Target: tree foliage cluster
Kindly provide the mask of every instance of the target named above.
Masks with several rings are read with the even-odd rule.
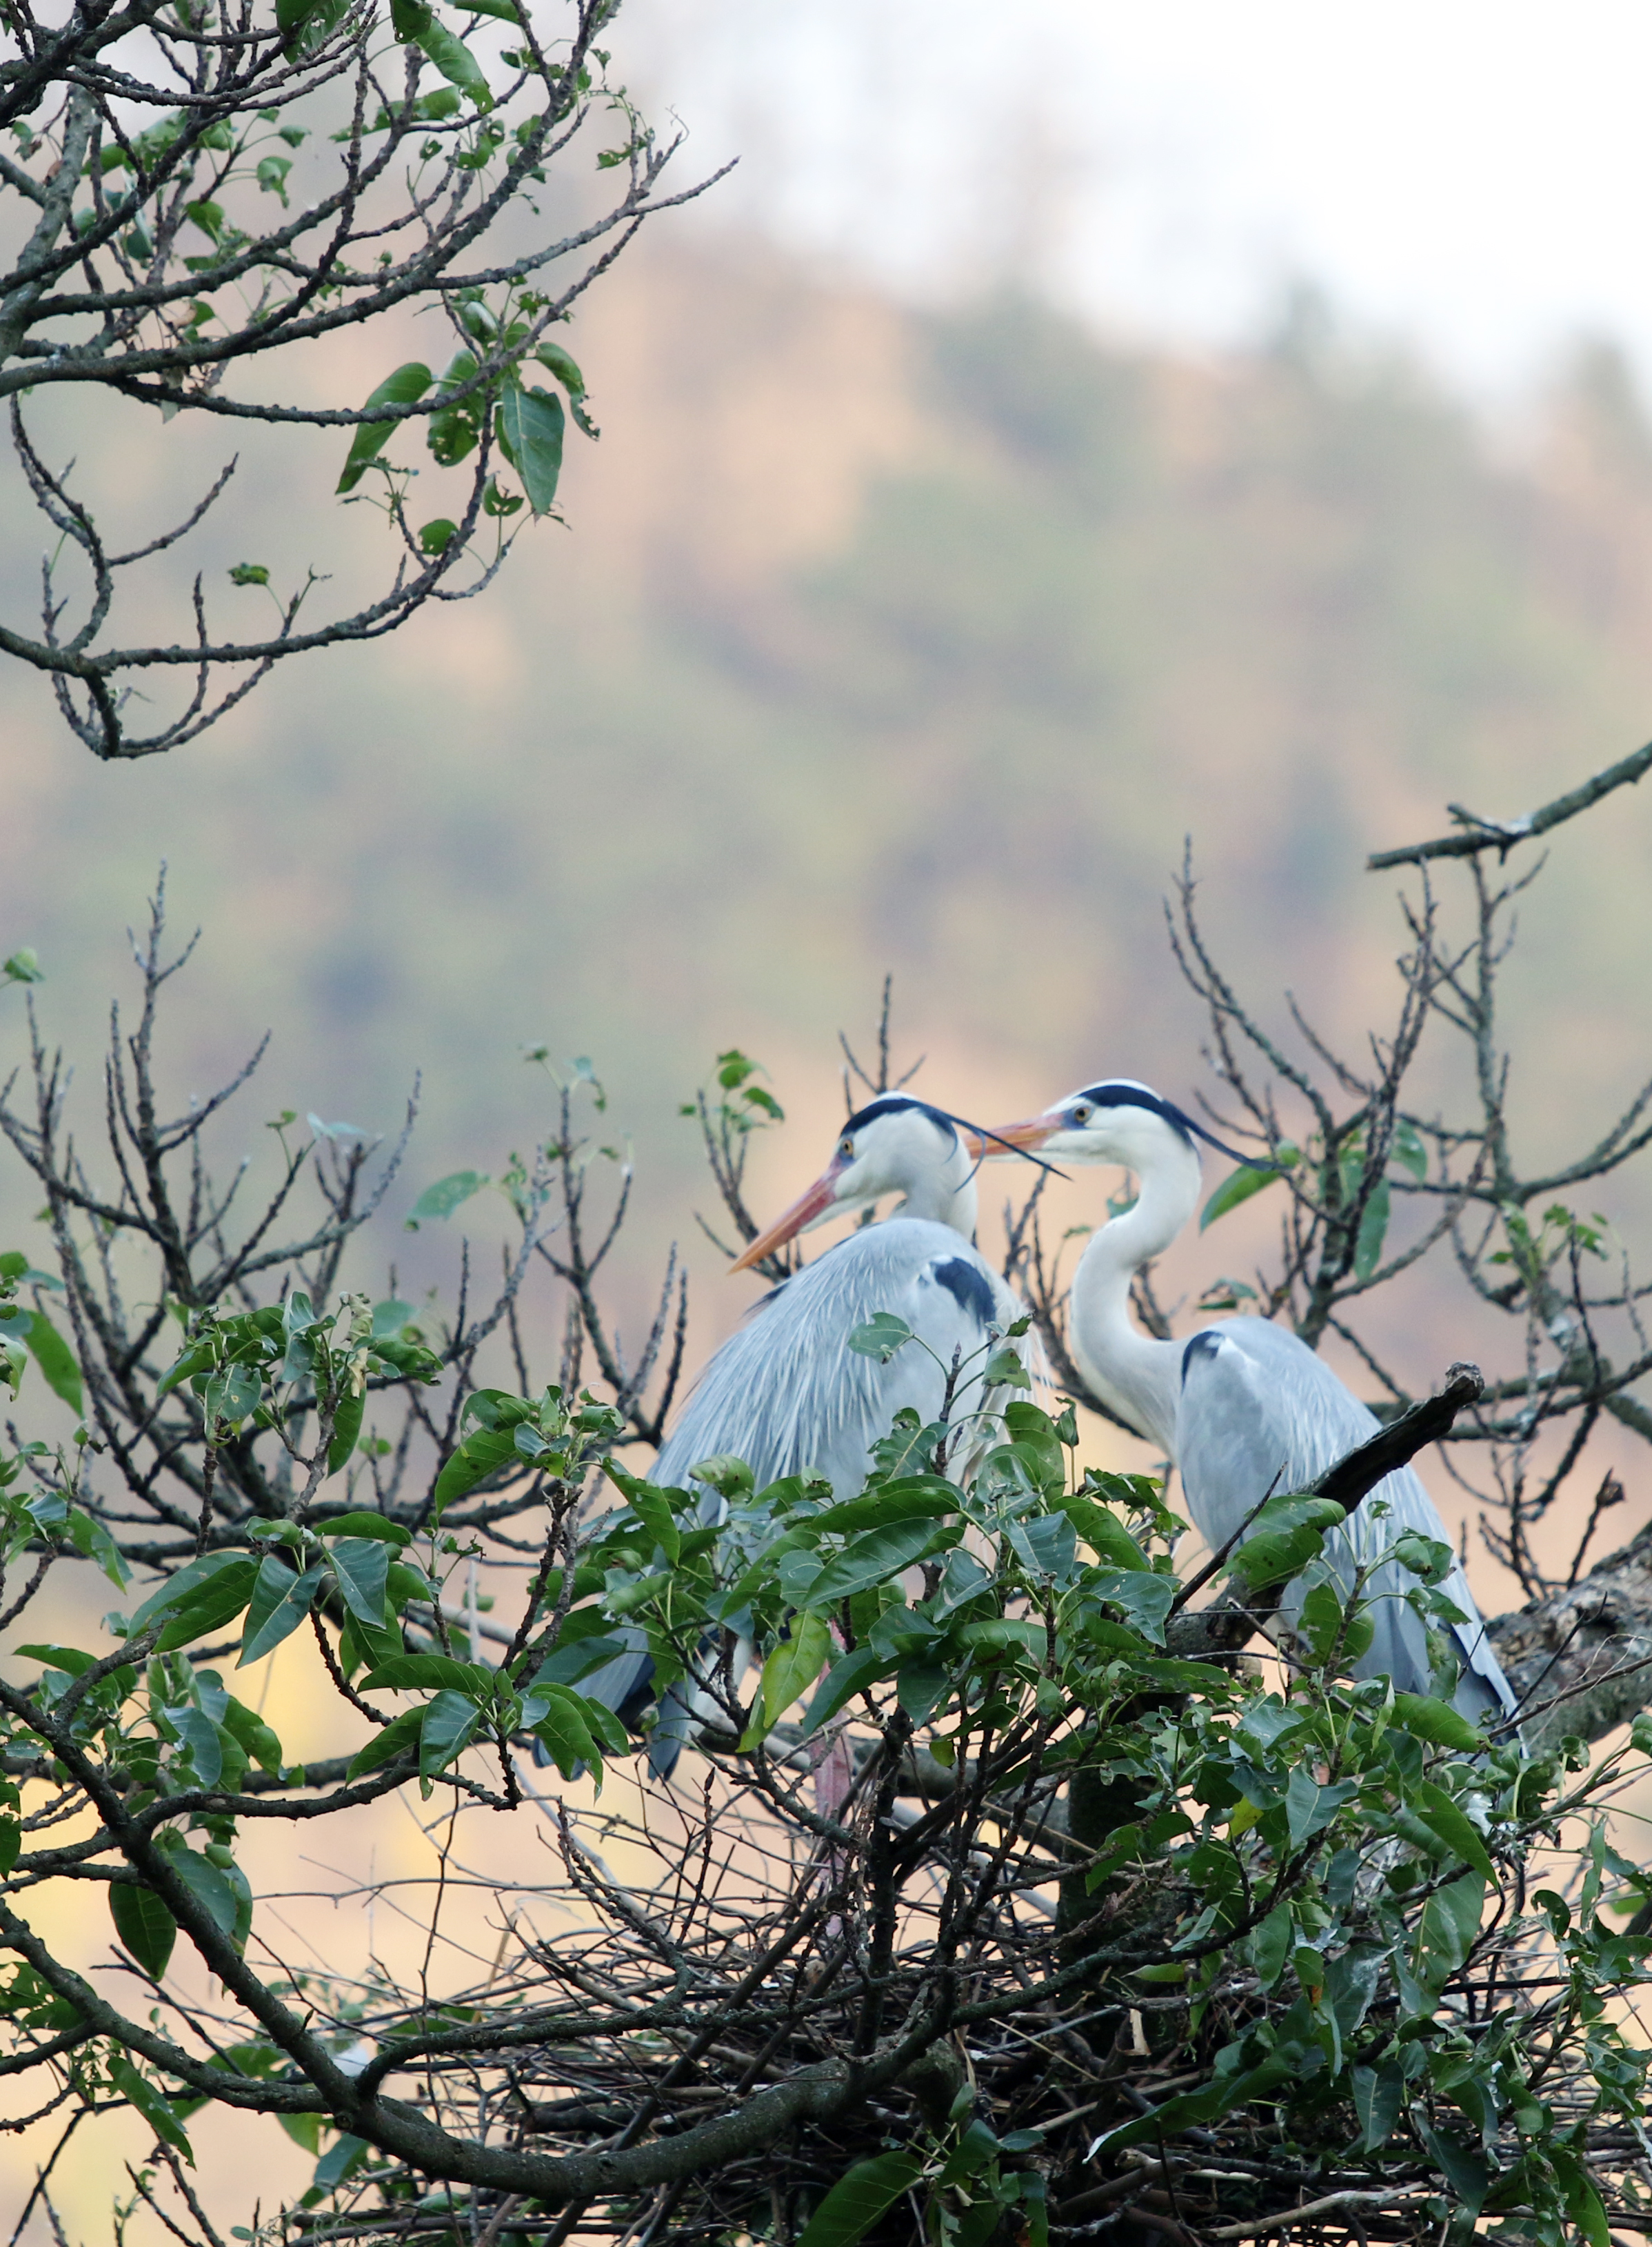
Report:
[[[1608,1819],[1652,1751],[1646,1538],[1561,1581],[1532,1558],[1533,1484],[1557,1505],[1633,1375],[1601,1322],[1639,1331],[1633,1273],[1597,1284],[1581,1219],[1553,1247],[1525,1215],[1646,1144],[1638,1108],[1557,1181],[1493,1169],[1496,1150],[1401,1096],[1421,1021],[1476,999],[1505,892],[1482,872],[1539,824],[1465,826],[1411,858],[1466,857],[1473,901],[1464,948],[1437,934],[1427,886],[1412,905],[1400,1029],[1362,1078],[1319,1055],[1349,1107],[1326,1106],[1281,1047],[1254,1086],[1233,1041],[1266,1037],[1184,922],[1190,970],[1215,997],[1218,1073],[1283,1161],[1282,1083],[1314,1113],[1283,1171],[1284,1259],[1258,1298],[1315,1340],[1432,1245],[1526,1336],[1508,1372],[1457,1369],[1432,1400],[1389,1386],[1389,1425],[1307,1492],[1261,1493],[1250,1538],[1184,1581],[1174,1560],[1183,1526],[1157,1481],[1083,1468],[1075,1410],[1024,1397],[982,1428],[898,1420],[852,1497],[800,1475],[759,1491],[737,1458],[700,1462],[694,1492],[659,1488],[625,1454],[656,1444],[684,1363],[686,1290],[673,1255],[641,1351],[628,1356],[604,1309],[602,1270],[627,1212],[629,1169],[603,1201],[602,1089],[586,1066],[568,1073],[545,1144],[500,1178],[516,1230],[480,1306],[467,1249],[447,1313],[354,1284],[406,1150],[283,1113],[274,1188],[256,1210],[208,1174],[205,1129],[249,1076],[173,1116],[157,1083],[156,1022],[172,974],[159,902],[139,951],[139,1014],[113,1024],[99,1160],[70,1130],[66,1071],[35,1030],[26,1104],[8,1091],[0,1127],[45,1199],[55,1270],[12,1253],[0,1266],[0,1351],[21,1408],[54,1393],[73,1433],[13,1437],[0,1476],[4,1563],[0,1917],[5,2071],[67,2143],[112,2105],[136,2108],[154,2141],[132,2189],[195,2247],[219,2247],[222,2222],[190,2182],[195,2139],[215,2108],[265,2116],[315,2156],[309,2189],[256,2221],[263,2240],[756,2239],[786,2243],[1314,2239],[1592,2241],[1652,2227],[1642,2121],[1649,2052],[1632,2010],[1652,1931],[1652,1888]],[[452,1809],[443,1861],[484,1867],[497,1816],[545,1816],[571,1919],[550,1936],[499,1875],[494,1969],[461,1987],[297,1964],[248,1871],[261,1827],[317,1824],[401,1790]],[[1323,1533],[1398,1461],[1446,1435],[1504,1478],[1499,1549],[1530,1567],[1527,1608],[1493,1627],[1523,1700],[1521,1724],[1482,1734],[1441,1701],[1348,1677],[1370,1627],[1366,1601],[1321,1559]],[[700,1710],[700,1752],[669,1792],[647,1784],[625,1730],[580,1689],[634,1632]],[[303,1632],[325,1663],[345,1745],[300,1766],[236,1676]],[[748,1240],[745,1156],[779,1106],[734,1052],[695,1107],[731,1226]],[[29,1613],[54,1569],[103,1571],[117,1604],[85,1644],[36,1636]],[[74,1882],[102,1891],[113,1959],[95,1974],[41,1935],[35,1903]],[[1011,1256],[1062,1365],[1063,1307],[1031,1203],[1012,1216]],[[1438,1622],[1450,1549],[1415,1536],[1395,1547],[1417,1611]],[[568,1306],[552,1369],[523,1289],[551,1271]],[[1294,1581],[1307,1594],[1274,1668],[1245,1656]],[[414,1202],[415,1222],[451,1220],[485,1182],[462,1171]],[[877,1356],[922,1345],[887,1315],[844,1341]],[[532,1743],[560,1773],[551,1800],[524,1758]]]
[[[101,759],[140,757],[176,748],[213,725],[286,658],[391,632],[429,603],[469,598],[493,580],[522,521],[554,512],[567,420],[595,437],[583,373],[561,334],[578,299],[667,197],[659,182],[671,156],[610,71],[608,37],[618,0],[574,0],[547,19],[508,0],[393,0],[386,11],[365,0],[82,0],[63,20],[13,0],[0,14],[0,380],[16,461],[50,535],[33,631],[0,624],[0,652],[45,674],[70,731]],[[236,562],[213,598],[197,574],[182,639],[122,643],[125,589],[199,526],[231,485],[232,458],[181,521],[119,553],[99,527],[107,495],[81,496],[29,426],[41,400],[63,393],[85,400],[125,398],[159,415],[332,429],[345,441],[337,490],[383,510],[393,545],[385,589],[354,609],[314,617],[321,568],[283,586],[262,560]],[[309,402],[283,353],[420,312],[447,339],[445,362],[389,367],[364,404]],[[559,228],[543,215],[589,167],[602,197]],[[427,475],[441,469],[448,513],[414,507],[411,447]]]

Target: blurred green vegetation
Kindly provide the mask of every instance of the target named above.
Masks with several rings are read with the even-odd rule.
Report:
[[[32,678],[5,675],[2,949],[38,947],[50,1028],[90,1064],[131,922],[164,855],[179,922],[206,929],[176,1029],[180,1081],[203,1093],[269,1024],[276,1036],[252,1103],[390,1128],[414,1069],[425,1069],[427,1124],[406,1194],[461,1164],[491,1169],[550,1117],[522,1043],[596,1056],[647,1172],[638,1250],[686,1232],[696,1149],[675,1108],[714,1048],[736,1042],[774,1064],[806,1135],[765,1153],[778,1192],[810,1170],[835,1098],[833,1032],[864,1028],[885,968],[938,1096],[1000,1110],[1104,1069],[1193,1091],[1200,1026],[1169,964],[1157,901],[1191,833],[1212,936],[1254,997],[1289,986],[1351,1042],[1389,1000],[1393,881],[1362,872],[1364,851],[1439,830],[1445,802],[1517,814],[1620,755],[1652,731],[1652,447],[1628,371],[1604,348],[1582,352],[1524,427],[1491,429],[1404,359],[1341,335],[1322,304],[1303,295],[1253,354],[1198,365],[1109,345],[1035,304],[1004,298],[946,315],[905,311],[730,247],[716,256],[658,242],[603,284],[574,337],[605,436],[570,464],[570,529],[536,531],[494,592],[391,639],[292,667],[216,735],[169,761],[99,769],[60,735]],[[1521,1090],[1533,1132],[1573,1140],[1635,1078],[1652,938],[1652,805],[1631,796],[1566,843],[1531,909],[1515,994],[1534,1064]],[[325,444],[253,433],[232,554],[350,555],[372,529],[326,497],[338,463]],[[195,485],[216,456],[208,431],[166,466],[168,437],[137,420],[81,446],[145,496]]]

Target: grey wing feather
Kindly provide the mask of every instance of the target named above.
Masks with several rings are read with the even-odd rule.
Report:
[[[1266,1321],[1239,1317],[1196,1335],[1184,1354],[1177,1450],[1189,1506],[1205,1539],[1216,1547],[1230,1539],[1266,1495],[1300,1489],[1378,1430],[1379,1423],[1314,1353],[1295,1335]],[[1326,1546],[1327,1559],[1343,1583],[1408,1530],[1450,1543],[1443,1521],[1418,1477],[1409,1466],[1384,1479]],[[1369,1581],[1375,1641],[1354,1667],[1356,1677],[1389,1676],[1396,1689],[1426,1695],[1433,1691],[1425,1625],[1400,1595],[1416,1580],[1395,1562],[1379,1567]],[[1464,1714],[1513,1713],[1516,1700],[1485,1636],[1484,1622],[1461,1567],[1456,1566],[1441,1588],[1468,1620],[1448,1628],[1464,1664],[1455,1697]],[[1391,1512],[1379,1520],[1372,1508],[1385,1500]]]
[[[896,1218],[852,1233],[766,1298],[745,1327],[716,1351],[688,1397],[650,1474],[665,1486],[688,1487],[695,1463],[724,1453],[745,1458],[759,1489],[784,1476],[809,1471],[825,1477],[841,1496],[858,1492],[870,1469],[871,1445],[887,1433],[898,1410],[911,1405],[925,1424],[939,1417],[953,1351],[968,1360],[1022,1314],[1021,1303],[986,1261],[951,1228],[928,1220]],[[578,1690],[618,1710],[645,1693],[652,1665],[639,1632],[633,1650],[593,1674]],[[899,1315],[918,1336],[884,1363],[849,1349],[849,1335],[881,1310]],[[666,1777],[692,1725],[686,1708],[664,1708],[650,1753],[656,1774]],[[980,1406],[980,1372],[966,1378],[952,1408],[954,1421]],[[723,1520],[727,1502],[707,1489],[700,1511],[707,1526]]]
[[[693,1391],[652,1472],[657,1482],[683,1486],[695,1461],[722,1451],[745,1458],[760,1488],[782,1476],[812,1469],[846,1495],[860,1490],[869,1467],[870,1446],[887,1431],[897,1410],[911,1404],[925,1421],[939,1414],[945,1384],[944,1365],[959,1347],[967,1359],[986,1343],[989,1324],[1005,1328],[1020,1315],[1021,1305],[986,1262],[950,1228],[927,1220],[896,1219],[851,1234],[778,1290],[745,1328],[716,1353]],[[880,1310],[900,1316],[928,1349],[910,1342],[885,1364],[849,1349],[849,1335]]]

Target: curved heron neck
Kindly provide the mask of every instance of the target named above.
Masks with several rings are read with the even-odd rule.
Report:
[[[1080,1262],[1072,1287],[1072,1333],[1081,1367],[1106,1401],[1176,1458],[1176,1420],[1182,1344],[1140,1334],[1130,1317],[1130,1286],[1136,1272],[1164,1250],[1183,1229],[1198,1202],[1200,1181],[1199,1158],[1179,1141],[1138,1174],[1140,1192],[1135,1206],[1104,1226],[1093,1239]]]
[[[897,1216],[931,1220],[951,1226],[966,1240],[973,1240],[978,1214],[978,1199],[973,1165],[960,1146],[939,1170],[909,1184],[906,1194],[893,1213]]]

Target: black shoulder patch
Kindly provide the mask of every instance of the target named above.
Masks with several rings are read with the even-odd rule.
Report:
[[[1217,1331],[1206,1329],[1192,1336],[1184,1349],[1182,1358],[1181,1382],[1184,1389],[1191,1364],[1196,1358],[1202,1356],[1212,1356],[1221,1348],[1221,1337]]]
[[[999,1312],[993,1288],[978,1265],[960,1256],[937,1262],[930,1267],[934,1281],[950,1293],[964,1312],[973,1314],[983,1328],[992,1324]]]

